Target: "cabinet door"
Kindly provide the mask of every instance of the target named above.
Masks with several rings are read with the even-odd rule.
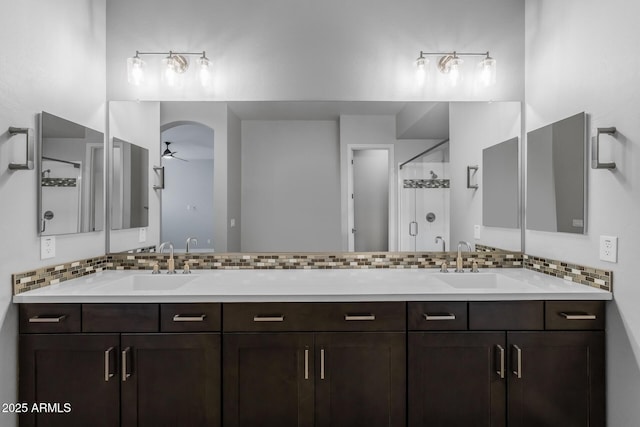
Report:
[[[185,333],[183,334],[123,334],[121,338],[121,362],[122,427],[190,426],[220,426],[220,335],[215,333]]]
[[[224,427],[230,427],[313,427],[314,386],[313,373],[313,334],[299,333],[249,333],[247,334],[224,334],[223,380],[223,389]]]
[[[406,338],[405,333],[387,333],[347,332],[345,333],[320,333],[316,334],[316,382],[316,427],[348,427],[398,427],[406,425]]]
[[[494,427],[505,426],[506,360],[505,334],[497,332],[410,332],[408,340],[408,399],[409,427],[431,426],[436,427]]]
[[[117,372],[117,356],[119,341],[118,335],[62,334],[53,334],[41,335],[20,335],[19,401],[29,403],[29,412],[20,416],[20,426],[56,427],[78,426],[119,427],[119,384]],[[32,405],[37,402],[38,411],[34,411]]]
[[[508,422],[510,427],[605,427],[604,332],[571,332],[517,332],[507,334],[510,357],[508,404]]]

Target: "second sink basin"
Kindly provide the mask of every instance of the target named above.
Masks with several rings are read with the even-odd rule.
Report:
[[[472,290],[477,289],[481,290],[488,289],[498,290],[502,289],[515,290],[513,289],[521,290],[527,288],[527,284],[498,273],[468,273],[456,273],[438,274],[438,279],[450,286],[455,288]]]
[[[147,274],[134,274],[120,279],[111,285],[116,287],[129,289],[133,291],[156,290],[170,290],[177,289],[183,286],[187,283],[195,279],[198,275],[188,274],[190,275],[175,274],[171,275],[163,274],[153,275],[149,273]]]

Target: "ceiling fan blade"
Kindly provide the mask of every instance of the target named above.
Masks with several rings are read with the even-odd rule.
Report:
[[[171,156],[171,157],[176,159],[179,160],[187,162],[189,161],[186,159],[185,159],[175,156],[175,154],[174,152]]]

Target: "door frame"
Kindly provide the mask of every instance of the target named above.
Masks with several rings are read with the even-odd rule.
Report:
[[[394,160],[394,144],[347,144],[347,195],[346,193],[347,218],[348,252],[354,252],[355,246],[355,241],[353,231],[355,219],[354,210],[354,201],[352,197],[354,186],[353,163],[354,151],[371,150],[386,150],[388,153],[388,214],[389,221],[388,228],[388,251],[392,252],[397,250],[396,209],[395,203],[396,199],[396,193]]]

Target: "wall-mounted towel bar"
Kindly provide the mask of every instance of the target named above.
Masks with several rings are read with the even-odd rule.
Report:
[[[153,166],[153,170],[159,175],[160,183],[159,185],[153,185],[153,189],[156,190],[161,190],[165,188],[165,182],[164,167],[160,166]]]
[[[32,130],[28,128],[9,127],[8,132],[12,137],[21,134],[25,135],[26,154],[25,163],[9,163],[8,169],[13,170],[32,170],[34,167],[34,144]]]
[[[599,145],[600,143],[599,138],[601,134],[614,135],[617,133],[616,127],[608,127],[606,128],[597,128],[597,132],[596,136],[592,138],[592,150],[591,148],[592,156],[591,167],[594,169],[616,169],[616,163],[614,162],[601,163],[599,157]]]
[[[479,166],[475,165],[471,166],[467,166],[467,188],[474,189],[478,189],[480,185],[476,184],[472,184],[471,181],[472,170],[474,171],[473,175],[475,175],[479,168]]]

